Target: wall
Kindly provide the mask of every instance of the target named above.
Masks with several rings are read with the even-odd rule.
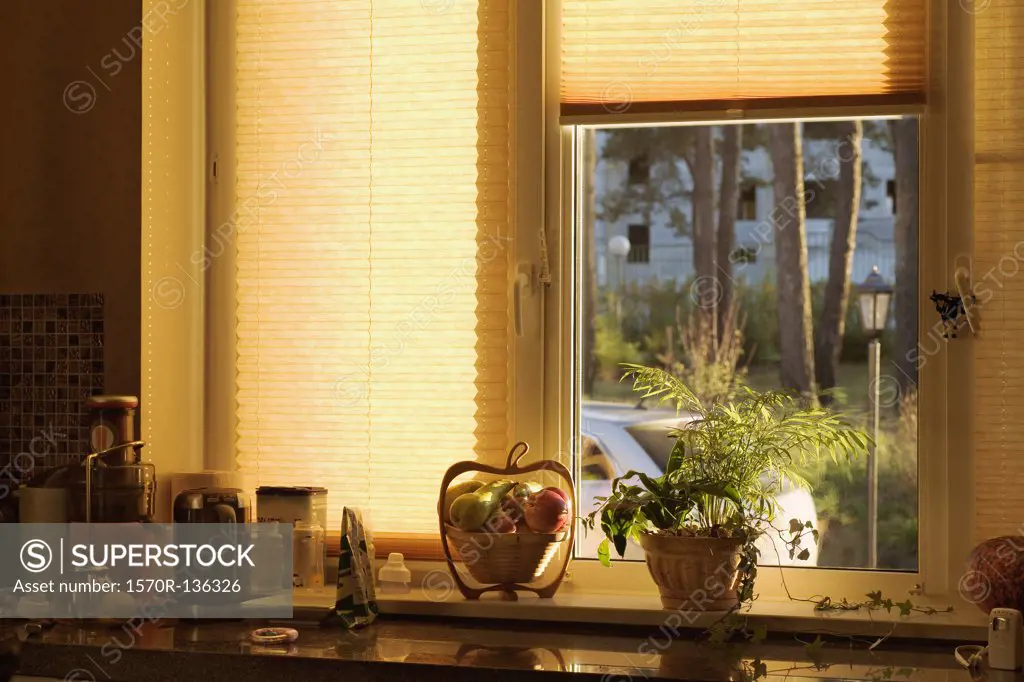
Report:
[[[3,0],[0,5],[0,64],[4,65],[0,122],[0,293],[90,293],[103,295],[105,324],[105,392],[140,394],[140,289],[141,59],[137,45],[142,0]]]

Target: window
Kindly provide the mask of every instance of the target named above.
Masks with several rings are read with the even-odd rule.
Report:
[[[578,305],[574,338],[602,337],[592,346],[561,343],[575,353],[563,365],[579,368],[575,404],[567,409],[564,424],[576,425],[585,442],[597,443],[619,473],[631,467],[657,474],[659,434],[686,417],[662,413],[616,384],[622,361],[694,367],[695,348],[709,348],[692,337],[694,315],[713,315],[720,330],[727,319],[746,335],[731,357],[713,353],[756,387],[802,389],[817,397],[819,383],[839,389],[825,397],[857,418],[865,417],[869,382],[888,390],[877,458],[883,488],[904,491],[879,500],[878,514],[867,516],[868,484],[863,460],[846,472],[826,468],[814,473],[819,485],[783,503],[810,510],[825,538],[811,564],[821,568],[877,568],[904,590],[923,573],[925,539],[943,531],[934,504],[945,495],[932,488],[931,508],[923,504],[917,447],[918,415],[944,415],[937,393],[914,393],[921,379],[906,354],[919,346],[917,274],[936,268],[935,253],[919,238],[919,210],[904,210],[887,225],[867,225],[860,213],[860,190],[869,181],[861,164],[865,136],[900,134],[901,152],[888,152],[904,190],[925,203],[925,174],[918,173],[919,115],[928,116],[925,3],[914,0],[817,3],[813,6],[758,2],[756,10],[734,3],[561,1],[560,158],[586,158],[597,140],[603,155],[648,156],[651,181],[613,197],[595,181],[586,164],[562,167],[563,241],[575,246],[576,291],[587,291],[596,280],[586,265],[590,231],[602,235],[606,216],[642,214],[649,226],[675,236],[660,246],[656,280],[646,289],[638,284],[614,295],[564,296]],[[867,339],[849,297],[881,255],[893,258],[881,266],[885,279],[903,291],[882,339],[887,364],[881,380],[870,382],[866,366]],[[700,310],[701,296],[691,296],[693,281],[714,281],[716,307]],[[814,574],[841,575],[847,586],[860,579],[852,571],[800,571],[801,584],[825,585]],[[623,32],[647,51],[612,49]],[[945,442],[932,438],[928,457],[943,463]],[[946,198],[938,192],[926,196],[933,220]],[[859,228],[871,236],[888,235],[883,254],[876,239],[856,240]],[[822,55],[829,55],[830,79],[820,79]],[[937,362],[922,370],[930,376],[944,376]],[[692,371],[691,383],[719,373]],[[792,371],[794,348],[799,348],[801,370]],[[587,482],[592,490],[602,484],[593,474]],[[873,526],[877,552],[868,551]],[[931,554],[933,568],[947,558]],[[584,539],[577,557],[588,557]]]
[[[890,214],[895,214],[897,210],[897,183],[895,179],[890,179],[886,181],[886,193],[888,210]]]
[[[994,5],[975,18],[973,204],[975,293],[987,320],[982,336],[972,347],[976,380],[971,398],[977,415],[971,435],[976,502],[972,540],[1019,533],[1023,505],[1019,494],[1020,462],[1024,461],[1024,439],[1020,438],[1023,354],[1020,331],[1022,310],[1019,303],[1024,283],[1018,269],[1024,257],[1024,237],[1020,219],[1024,206],[1020,189],[1024,180],[1024,142],[1018,134],[1024,124],[1024,111],[1018,73],[1024,66],[1024,43],[1008,34],[1005,27],[1024,24],[1024,2],[1014,0]],[[905,194],[901,183],[897,200],[903,205]]]
[[[757,257],[760,250],[758,246],[741,246],[734,249],[730,255],[729,262],[735,265],[738,264],[752,265],[757,263]]]
[[[630,159],[628,165],[628,185],[640,185],[646,183],[649,179],[650,172],[648,159],[645,154],[637,157]]]
[[[342,506],[355,504],[367,510],[377,535],[427,538],[438,546],[436,505],[439,481],[451,462],[468,459],[503,465],[510,437],[509,352],[512,335],[507,287],[512,256],[509,56],[512,24],[507,2],[459,2],[439,12],[403,1],[270,3],[259,0],[239,0],[232,25],[234,102],[219,154],[233,174],[237,259],[235,296],[237,463],[249,488],[262,484],[327,486],[331,531],[338,531]]]
[[[633,263],[650,263],[650,227],[647,225],[634,225],[628,226],[628,237],[631,247],[627,257],[628,262]]]
[[[614,467],[614,478],[628,471],[663,472],[672,445],[667,433],[682,422],[673,412],[622,390],[620,363],[631,362],[677,368],[676,373],[703,397],[714,399],[740,384],[759,390],[787,390],[829,398],[828,391],[836,392],[831,406],[867,428],[871,385],[883,391],[875,484],[882,491],[875,518],[868,518],[868,469],[866,460],[834,464],[804,472],[812,491],[790,490],[782,496],[783,518],[813,518],[822,536],[814,560],[796,565],[916,571],[918,564],[917,368],[905,358],[919,347],[917,310],[894,306],[882,337],[883,363],[878,379],[869,377],[868,340],[852,296],[877,263],[887,264],[884,276],[898,299],[915,300],[920,268],[895,246],[917,241],[917,222],[896,215],[887,229],[907,232],[883,244],[855,238],[862,222],[855,210],[863,176],[843,166],[860,168],[865,129],[917,148],[916,119],[840,121],[831,123],[834,139],[824,139],[821,122],[809,139],[800,123],[785,122],[743,125],[739,138],[764,141],[762,148],[750,143],[751,160],[742,169],[743,180],[768,183],[771,211],[765,220],[751,224],[723,219],[717,205],[735,204],[735,197],[723,196],[723,158],[727,156],[725,126],[664,126],[653,138],[677,151],[678,157],[665,156],[661,163],[682,165],[704,137],[716,151],[709,165],[715,191],[702,198],[694,191],[681,198],[693,206],[694,215],[711,215],[715,238],[704,244],[673,228],[672,210],[681,197],[653,183],[636,195],[634,206],[622,206],[623,196],[594,187],[595,177],[578,176],[578,197],[592,198],[597,206],[582,215],[602,216],[602,203],[613,200],[626,213],[645,212],[662,228],[677,235],[663,250],[677,254],[650,284],[636,282],[619,306],[615,291],[597,283],[595,272],[581,271],[581,288],[597,287],[595,303],[582,309],[583,332],[598,336],[592,352],[581,357],[582,375],[596,378],[582,389],[583,437],[599,443]],[[637,155],[645,139],[629,127],[599,128],[597,136],[577,135],[579,141],[602,140],[605,148]],[[630,263],[637,251],[646,256],[650,225],[630,225]],[[702,315],[711,315],[732,332],[733,345],[718,345],[715,327],[699,324]],[[716,298],[707,302],[693,283],[699,272],[713,273]],[[733,250],[731,258],[718,259],[717,241],[748,244]],[[597,235],[605,230],[598,219],[577,229]],[[829,260],[847,264],[844,271],[831,273]],[[793,158],[814,159],[801,172]],[[876,557],[870,557],[868,542],[876,534]],[[892,166],[893,158],[875,158],[879,166]],[[904,174],[905,183],[917,186],[917,176]],[[706,209],[697,204],[717,199],[719,203]],[[595,243],[588,233],[576,243]],[[778,173],[782,167],[791,174],[788,181]],[[892,266],[899,259],[904,265],[897,273]],[[587,488],[599,487],[593,474]],[[809,144],[814,154],[799,154]],[[593,508],[593,497],[580,497]],[[913,137],[896,132],[907,127]],[[586,253],[579,261],[594,262]],[[781,142],[791,146],[787,157]]]
[[[737,218],[740,220],[757,220],[757,186],[749,182],[743,182],[740,187],[737,211]]]

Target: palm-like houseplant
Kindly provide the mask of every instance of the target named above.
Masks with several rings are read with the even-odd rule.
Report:
[[[800,400],[782,392],[758,392],[742,385],[730,396],[705,404],[677,377],[661,369],[626,364],[624,379],[631,378],[635,391],[693,415],[693,419],[668,433],[675,443],[664,474],[656,478],[632,470],[613,481],[611,493],[585,521],[590,529],[598,523],[606,536],[599,549],[599,558],[607,565],[611,546],[623,557],[628,540],[636,540],[644,548],[651,573],[661,592],[665,607],[679,608],[695,590],[715,591],[711,608],[727,608],[752,598],[758,559],[757,538],[776,530],[792,556],[804,559],[809,553],[801,544],[818,536],[812,520],[791,519],[779,526],[777,498],[785,485],[809,486],[802,473],[826,456],[836,460],[862,453],[870,442],[865,433],[825,408],[802,405]]]

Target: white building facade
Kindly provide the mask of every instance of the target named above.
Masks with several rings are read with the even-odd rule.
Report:
[[[684,282],[693,277],[692,242],[689,236],[680,235],[668,219],[665,210],[653,210],[648,219],[641,215],[626,215],[612,223],[597,219],[595,227],[598,286],[618,286],[619,282],[641,284],[656,280]],[[851,282],[862,282],[876,265],[887,281],[894,281],[895,253],[894,243],[895,165],[892,153],[865,137],[862,144],[863,177],[856,244]],[[752,285],[776,276],[772,216],[775,205],[771,183],[772,167],[768,152],[762,148],[742,154],[743,189],[736,229],[733,277]],[[843,162],[841,150],[836,143],[824,140],[811,140],[804,143],[805,196],[807,203],[806,233],[810,282],[827,281],[829,252],[834,222],[831,217],[816,217],[815,196],[823,196],[838,176],[838,164]],[[630,181],[628,163],[601,159],[600,150],[607,138],[608,131],[599,131],[596,137],[599,150],[595,182],[595,190],[598,206],[604,192],[621,187]],[[631,240],[630,255],[620,259],[610,255],[608,248],[609,239],[622,234]],[[684,198],[675,209],[693,218],[690,202]],[[692,180],[684,163],[679,171],[692,188]]]

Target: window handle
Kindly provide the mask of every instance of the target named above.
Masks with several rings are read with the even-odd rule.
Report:
[[[532,264],[524,263],[518,266],[513,289],[513,324],[516,337],[524,337],[523,312],[523,299],[524,295],[532,295],[532,282],[533,268]]]

